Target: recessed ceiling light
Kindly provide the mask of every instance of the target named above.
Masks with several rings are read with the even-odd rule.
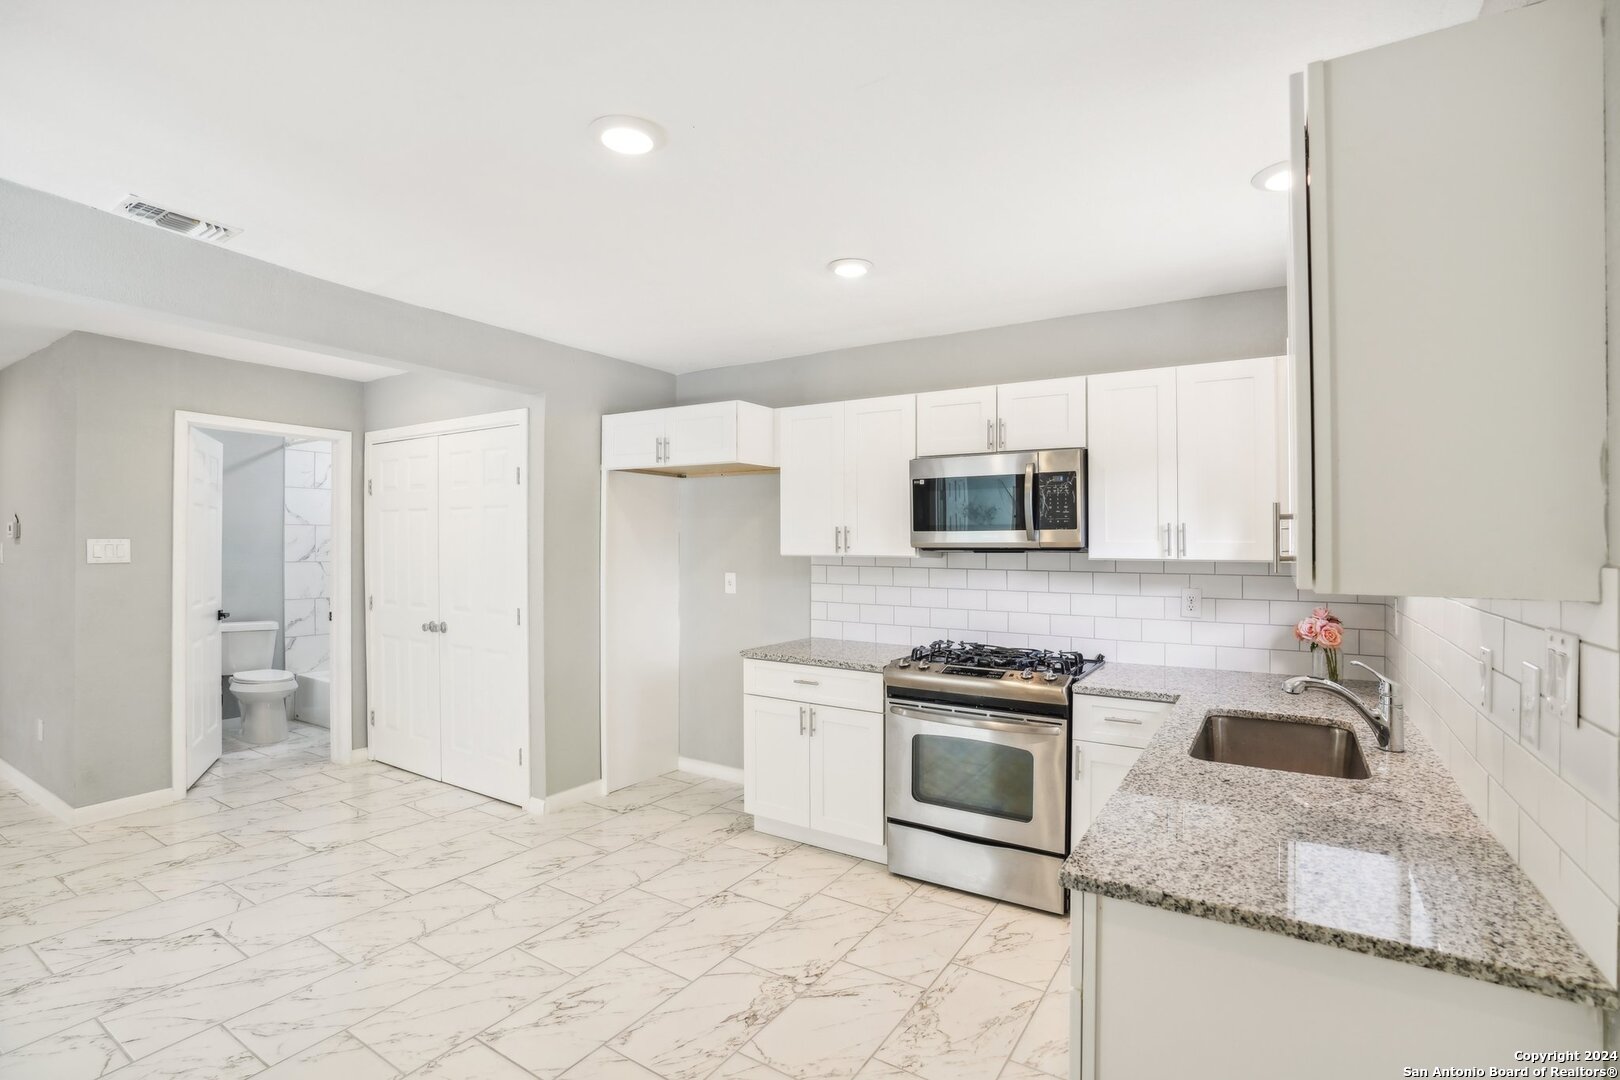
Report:
[[[630,116],[616,115],[601,117],[592,122],[591,129],[602,145],[617,153],[629,156],[643,155],[661,146],[665,140],[665,132],[656,124],[646,119]]]
[[[856,258],[840,258],[829,263],[828,268],[834,275],[847,279],[857,279],[865,276],[873,269],[873,264],[868,260]]]
[[[1282,161],[1267,167],[1254,175],[1251,179],[1251,184],[1258,189],[1271,192],[1282,192],[1290,190],[1293,185],[1293,175],[1288,161]]]

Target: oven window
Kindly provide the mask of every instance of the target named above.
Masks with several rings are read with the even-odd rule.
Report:
[[[992,475],[913,480],[913,527],[915,531],[936,533],[1025,531],[1023,507],[1024,475]]]
[[[1026,750],[1002,744],[946,736],[918,734],[912,737],[912,795],[915,801],[1025,823],[1033,820],[1035,789],[1035,756]]]

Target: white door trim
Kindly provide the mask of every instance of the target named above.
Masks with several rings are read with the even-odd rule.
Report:
[[[365,466],[362,483],[365,531],[364,540],[365,596],[374,592],[369,576],[374,565],[373,548],[377,534],[373,521],[373,505],[367,487],[371,482],[370,463],[373,447],[379,444],[505,427],[519,427],[523,438],[524,486],[534,482],[529,466],[531,447],[528,407],[511,410],[364,432]],[[523,806],[531,800],[533,793],[533,704],[530,697],[530,631],[537,616],[532,603],[529,578],[530,500],[526,492],[522,501],[521,546],[525,556],[520,562],[520,579],[518,587],[524,599],[524,647],[520,650],[522,707],[527,720],[522,730],[525,791]],[[370,619],[365,622],[365,648],[367,660],[368,704],[372,699],[371,675],[378,670],[373,660],[376,643]]]
[[[185,497],[189,450],[189,434],[192,427],[326,440],[333,444],[333,539],[331,691],[330,700],[331,761],[349,763],[353,754],[352,685],[352,473],[353,433],[349,431],[183,411],[175,412],[173,488],[173,534],[171,644],[171,792],[176,799],[185,797],[186,749],[184,731],[184,713],[186,680],[184,638],[187,501]]]

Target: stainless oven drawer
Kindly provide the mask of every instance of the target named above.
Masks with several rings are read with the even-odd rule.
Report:
[[[1066,854],[1068,724],[1014,715],[890,700],[886,712],[886,815],[893,821],[1053,854]]]

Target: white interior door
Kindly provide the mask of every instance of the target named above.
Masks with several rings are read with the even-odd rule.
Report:
[[[1178,522],[1185,535],[1184,557],[1200,560],[1266,562],[1274,558],[1272,504],[1280,501],[1277,474],[1277,400],[1278,362],[1271,357],[1179,367],[1176,392],[1178,473],[1177,486]]]
[[[528,797],[526,750],[528,739],[527,630],[523,609],[527,607],[527,551],[525,494],[519,471],[527,457],[524,430],[515,426],[443,435],[435,439],[438,458],[439,651],[442,781],[521,806]]]
[[[1171,368],[1091,376],[1088,385],[1088,551],[1094,557],[1156,560],[1174,556],[1176,509],[1176,370]]]
[[[849,528],[843,554],[908,557],[914,554],[911,544],[911,500],[910,463],[916,452],[916,407],[914,394],[847,402],[845,406],[845,515],[842,523]]]
[[[366,569],[370,599],[370,745],[373,758],[437,780],[441,776],[440,634],[429,628],[439,621],[438,445],[435,437],[374,444],[367,467],[371,506]]]
[[[189,448],[186,553],[186,785],[188,789],[222,754],[222,670],[220,616],[222,605],[222,542],[223,447],[219,441],[193,428],[189,434]]]
[[[829,555],[841,553],[841,533],[834,533],[844,525],[844,458],[845,404],[839,402],[782,409],[778,415],[780,484],[780,550],[783,555]]]
[[[602,741],[603,777],[608,792],[678,768],[679,668],[680,637],[677,478],[627,472],[603,473],[604,500]],[[634,665],[633,677],[615,677],[621,665]]]

